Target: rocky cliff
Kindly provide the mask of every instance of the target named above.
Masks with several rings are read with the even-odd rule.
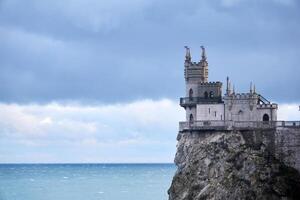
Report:
[[[178,168],[169,191],[169,200],[174,200],[227,199],[254,199],[268,199],[273,200],[282,199],[300,199],[300,176],[299,171],[292,166],[285,163],[283,158],[277,156],[276,146],[278,142],[276,130],[260,131],[230,131],[226,132],[214,131],[210,131],[193,133],[189,132],[179,133],[177,139],[178,141],[175,162]],[[281,148],[280,149],[280,156],[286,156]],[[291,159],[286,159],[290,162]]]

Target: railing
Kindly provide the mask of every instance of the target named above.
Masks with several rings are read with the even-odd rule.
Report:
[[[184,122],[179,122],[179,130],[181,131],[186,130],[190,130],[207,129],[228,129],[233,126],[231,125],[233,124],[229,123],[233,121],[212,120],[214,121],[202,121]]]
[[[276,121],[276,126],[279,127],[300,127],[300,121]]]
[[[182,106],[191,105],[199,103],[220,103],[222,102],[222,98],[220,97],[210,97],[206,98],[202,97],[186,97],[184,98],[180,98],[180,105]]]
[[[211,120],[209,121],[203,121],[183,122],[179,122],[179,131],[190,130],[223,130],[242,129],[264,129],[280,127],[291,127],[300,128],[300,121],[229,121],[215,120]]]

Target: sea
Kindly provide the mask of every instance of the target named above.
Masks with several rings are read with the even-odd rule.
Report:
[[[161,200],[168,199],[167,191],[170,186],[176,168],[174,164],[0,164],[0,200]]]

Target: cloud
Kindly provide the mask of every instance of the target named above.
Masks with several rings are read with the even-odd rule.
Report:
[[[291,104],[281,104],[279,105],[278,114],[278,120],[291,121],[299,121],[300,117],[300,103],[298,104],[295,103]]]
[[[194,61],[199,60],[199,46],[203,44],[207,47],[209,66],[209,80],[225,80],[226,75],[230,75],[240,90],[247,89],[250,81],[256,82],[259,90],[266,96],[281,102],[293,102],[299,99],[299,94],[291,91],[299,91],[299,68],[296,67],[299,62],[297,52],[299,52],[299,6],[297,2],[289,1],[292,6],[285,6],[275,0],[261,1],[232,0],[200,1],[191,0],[187,2],[173,1],[142,0],[124,1],[116,0],[108,1],[84,0],[68,1],[39,1],[35,0],[21,1],[13,0],[9,1],[1,1],[0,36],[0,101],[8,103],[44,103],[74,100],[84,102],[110,103],[127,102],[147,98],[153,99],[170,98],[178,98],[184,92],[183,66],[184,52],[183,45],[191,45]],[[246,73],[240,74],[240,69]],[[269,74],[269,79],[264,75]]]
[[[44,1],[32,0],[25,2],[27,3],[14,0],[5,0],[0,3],[2,11],[7,19],[11,20],[14,24],[25,28],[38,29],[44,27],[50,34],[60,30],[51,30],[51,27],[45,27],[48,25],[53,26],[55,23],[57,27],[62,28],[61,32],[65,31],[63,25],[70,29],[80,31],[78,30],[97,33],[99,32],[104,33],[109,32],[123,25],[124,22],[131,21],[133,20],[132,16],[142,16],[144,9],[148,7],[157,0],[132,0],[128,1],[116,0],[105,1],[91,0],[80,0],[50,1]],[[17,9],[22,18],[13,14],[14,9]],[[26,20],[31,19],[31,24],[26,22]],[[40,24],[41,20],[48,24]],[[26,12],[21,8],[26,6]],[[40,18],[35,18],[31,16],[37,16]]]
[[[35,160],[35,158],[28,159],[28,154],[22,158],[22,150],[25,149],[27,154],[37,151],[52,158],[49,161],[63,162],[66,157],[69,162],[82,162],[88,154],[96,158],[93,162],[108,162],[133,161],[140,162],[155,161],[157,155],[157,162],[167,162],[172,160],[176,141],[176,137],[178,125],[178,121],[183,120],[183,109],[180,108],[177,103],[167,99],[163,99],[158,101],[146,100],[123,104],[99,105],[92,105],[90,106],[72,103],[66,104],[53,103],[44,105],[33,105],[1,104],[0,107],[0,150],[6,149],[0,152],[5,159],[0,160],[0,162],[39,162],[40,156]],[[165,152],[152,151],[153,148],[162,149],[166,149]],[[80,156],[76,155],[72,155],[73,151],[81,151]],[[144,152],[136,152],[131,150],[134,148],[140,149]],[[112,150],[117,149],[123,152],[122,153]],[[57,150],[63,149],[63,153]],[[146,156],[142,159],[141,155]],[[4,152],[8,152],[9,156]],[[123,158],[119,156],[123,154]]]
[[[184,110],[178,104],[178,103],[168,99],[164,99],[156,101],[148,99],[128,103],[100,105],[84,105],[76,103],[67,103],[63,104],[57,103],[43,104],[45,105],[35,104],[22,105],[16,104],[0,104],[0,162],[83,162],[87,161],[92,162],[172,162],[175,151],[176,141],[176,137],[178,130],[178,121],[185,121]],[[278,112],[278,120],[299,120],[300,116],[299,107],[300,104],[280,104]]]

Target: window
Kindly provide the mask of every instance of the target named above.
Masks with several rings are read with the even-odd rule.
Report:
[[[204,93],[204,98],[207,99],[208,97],[208,92],[206,90]]]
[[[214,96],[214,92],[212,91],[210,91],[209,96],[209,98],[213,98]]]
[[[215,110],[214,115],[215,113],[215,118],[217,116],[217,112]]]
[[[191,113],[189,119],[190,123],[193,123],[194,122],[193,115]]]
[[[208,111],[210,115],[210,108],[208,108]]]
[[[189,98],[192,99],[193,95],[193,90],[191,88],[189,91]]]
[[[268,114],[264,114],[263,117],[263,121],[269,121],[269,115]]]

